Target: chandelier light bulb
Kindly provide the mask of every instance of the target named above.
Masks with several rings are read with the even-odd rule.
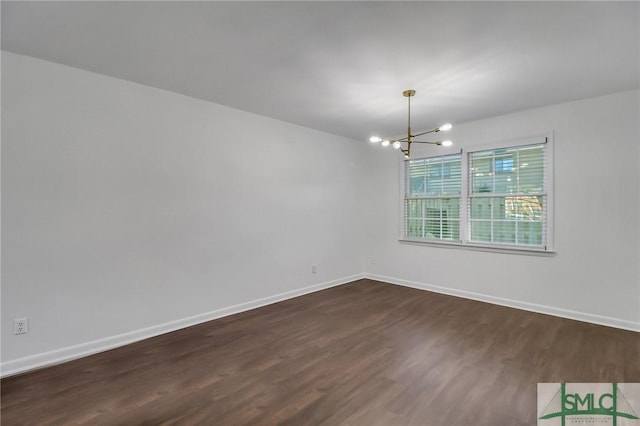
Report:
[[[401,146],[401,142],[399,141],[394,141],[392,145],[393,148],[395,149],[399,149]]]
[[[448,147],[453,145],[453,142],[450,140],[445,140],[443,141],[442,142],[442,146]]]
[[[386,146],[385,147],[390,145],[390,141],[388,140],[383,140],[381,144],[382,146]]]
[[[369,140],[372,143],[377,143],[381,141],[381,138],[377,136],[371,136]]]
[[[452,124],[451,123],[447,123],[439,127],[439,131],[448,131],[452,128]]]

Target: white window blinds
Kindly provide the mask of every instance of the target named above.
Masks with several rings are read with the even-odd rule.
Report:
[[[545,156],[545,143],[526,146],[472,152],[468,154],[468,196],[467,209],[469,241],[474,242],[532,246],[544,248],[546,244],[547,210],[547,200]]]
[[[405,236],[410,238],[452,240],[460,240],[461,184],[461,154],[410,160],[405,162],[406,171],[405,176],[407,176],[404,209],[404,222]]]

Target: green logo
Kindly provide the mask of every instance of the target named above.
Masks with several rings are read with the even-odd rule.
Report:
[[[560,418],[562,426],[566,425],[567,417],[574,423],[590,424],[596,422],[601,423],[603,419],[601,416],[608,416],[614,426],[618,426],[618,419],[625,419],[638,420],[639,418],[626,397],[620,389],[617,383],[606,384],[610,389],[602,391],[603,384],[576,384],[582,386],[573,386],[573,391],[568,391],[565,383],[561,383],[541,414],[539,420],[545,420],[555,418]],[[540,384],[539,384],[538,392],[540,396]],[[600,388],[599,392],[593,388]],[[593,390],[589,391],[589,385]]]

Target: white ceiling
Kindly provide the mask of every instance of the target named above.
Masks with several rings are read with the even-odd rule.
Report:
[[[640,4],[636,2],[181,2],[54,2],[2,2],[2,49],[28,55],[196,97],[244,110],[336,134],[364,140],[371,134],[398,135],[405,131],[406,103],[400,92],[411,87],[418,92],[412,102],[413,130],[428,129],[446,121],[459,122],[640,87]]]

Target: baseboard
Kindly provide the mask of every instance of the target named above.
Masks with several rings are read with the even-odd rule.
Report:
[[[49,366],[105,351],[170,332],[219,318],[239,313],[289,299],[347,283],[364,278],[364,274],[353,275],[294,290],[220,309],[165,323],[150,327],[84,343],[38,354],[9,361],[0,364],[0,377],[6,377]]]
[[[508,307],[601,325],[638,332],[640,332],[640,323],[616,318],[597,315],[481,294],[375,274],[361,273],[333,280],[224,308],[138,330],[38,354],[0,363],[0,377],[6,377],[57,364],[108,350],[212,320],[257,308],[289,299],[351,282],[359,279],[366,278],[398,285],[485,302]]]
[[[536,304],[503,298],[439,286],[431,285],[418,282],[374,274],[365,273],[365,278],[408,287],[480,301],[503,306],[575,320],[622,329],[638,332],[640,332],[640,322],[635,322],[617,318],[597,315],[549,306]]]

